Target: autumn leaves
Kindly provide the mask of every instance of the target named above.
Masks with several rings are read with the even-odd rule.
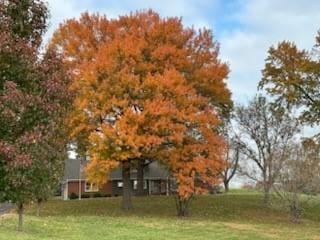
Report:
[[[56,52],[49,50],[44,51],[40,55],[40,48],[43,34],[47,27],[48,10],[44,3],[38,0],[33,1],[24,0],[20,1],[0,1],[0,201],[8,200],[18,205],[19,221],[19,229],[21,230],[24,205],[32,201],[40,202],[52,195],[62,178],[64,163],[67,156],[68,133],[63,120],[68,113],[71,97],[68,90],[68,78],[64,71],[64,67],[61,60]]]
[[[159,161],[170,169],[178,184],[177,190],[179,203],[191,198],[193,194],[207,191],[202,184],[195,185],[195,179],[211,185],[219,182],[218,173],[223,167],[222,153],[224,145],[223,138],[219,136],[218,131],[222,118],[226,116],[231,106],[230,93],[224,82],[228,73],[228,66],[220,61],[218,44],[214,42],[210,30],[202,30],[197,32],[193,29],[183,27],[180,18],[163,18],[153,11],[143,11],[109,20],[104,16],[85,14],[78,20],[68,20],[56,31],[48,47],[60,52],[64,57],[65,68],[70,73],[71,79],[70,90],[75,94],[73,110],[68,120],[71,128],[73,139],[89,153],[91,161],[87,169],[87,178],[97,182],[105,181],[105,175],[112,169],[122,165],[124,171],[141,158],[146,158]],[[127,198],[126,202],[130,205],[130,189],[123,188]]]

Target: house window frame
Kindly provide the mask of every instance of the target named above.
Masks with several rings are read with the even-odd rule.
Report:
[[[96,183],[90,183],[89,181],[85,181],[85,192],[98,192],[99,190],[99,188]]]
[[[133,190],[137,190],[137,188],[138,180],[133,180]],[[147,180],[144,180],[143,185],[143,189],[146,190],[147,190],[148,184],[147,185]]]

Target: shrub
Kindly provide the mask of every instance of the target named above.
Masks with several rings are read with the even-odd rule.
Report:
[[[71,200],[78,199],[78,195],[76,193],[72,192],[69,197],[70,199]]]
[[[90,198],[91,197],[90,194],[82,194],[81,197],[84,198]]]
[[[97,192],[93,194],[93,197],[96,198],[103,197],[101,193],[99,192]]]

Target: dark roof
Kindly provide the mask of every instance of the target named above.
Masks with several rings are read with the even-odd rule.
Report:
[[[159,162],[153,161],[155,162],[152,162],[144,168],[144,179],[148,180],[149,179],[166,179],[170,175],[168,170],[163,166],[158,163]],[[66,160],[64,178],[64,180],[78,180],[80,175],[80,161],[77,157],[77,159],[70,159]],[[109,173],[108,175],[108,179],[111,180],[121,180],[122,178],[122,173],[121,168],[117,168]],[[137,179],[137,171],[136,169],[132,169],[130,173],[131,177],[131,179]],[[82,170],[81,175],[81,179],[85,181],[85,175]]]
[[[70,179],[74,180],[79,179],[80,173],[80,161],[77,157],[77,159],[67,159],[65,162],[64,180],[68,180],[66,179],[72,180]],[[85,179],[84,176],[84,174],[81,174],[81,179]]]
[[[162,166],[157,162],[153,162],[144,168],[144,179],[166,179],[169,175],[169,171]],[[122,178],[122,172],[121,168],[117,168],[109,173],[108,178],[108,179],[113,180],[121,180]],[[136,169],[132,169],[130,173],[131,180],[132,179],[137,179],[137,171]]]

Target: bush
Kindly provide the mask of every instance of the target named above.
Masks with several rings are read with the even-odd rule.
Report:
[[[103,197],[101,193],[99,192],[97,192],[93,194],[94,199],[95,198],[98,198]]]
[[[103,197],[111,197],[111,194],[104,194]]]
[[[91,197],[90,194],[82,194],[81,197],[84,198],[90,198]]]
[[[71,200],[78,199],[78,195],[76,193],[72,192],[69,197],[70,199]]]

